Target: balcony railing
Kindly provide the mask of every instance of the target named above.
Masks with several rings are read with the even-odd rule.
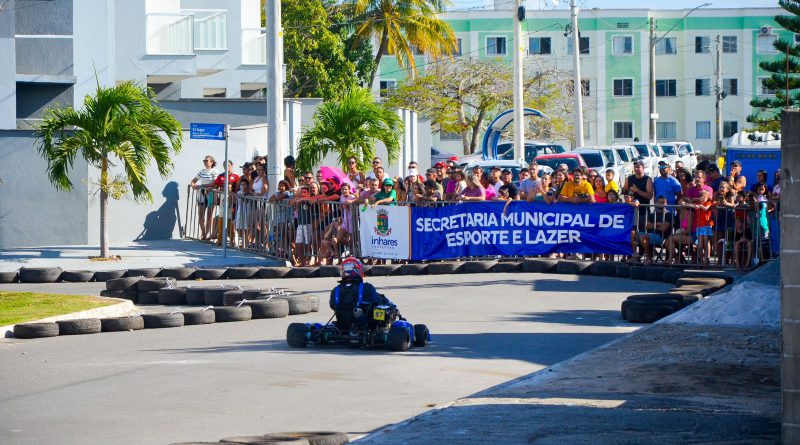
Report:
[[[194,50],[227,50],[227,12],[224,10],[193,10],[194,18]]]
[[[189,13],[154,13],[146,15],[146,55],[194,55],[193,40],[193,14]]]
[[[247,65],[266,65],[266,36],[264,28],[246,28],[242,30],[242,64]]]

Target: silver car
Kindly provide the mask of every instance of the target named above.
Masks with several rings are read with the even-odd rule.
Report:
[[[581,155],[586,163],[588,168],[595,171],[600,175],[605,178],[605,174],[607,170],[612,170],[617,180],[624,172],[621,165],[617,164],[614,160],[607,157],[603,149],[604,147],[582,147],[580,148],[576,148],[573,152]]]

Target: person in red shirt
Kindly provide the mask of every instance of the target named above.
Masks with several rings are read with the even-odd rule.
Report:
[[[694,204],[696,233],[698,244],[698,262],[705,265],[709,264],[709,260],[711,241],[714,235],[713,230],[713,225],[712,212],[713,202],[711,199],[711,195],[706,189],[700,190],[699,202]]]
[[[238,189],[238,184],[241,177],[233,172],[233,161],[228,160],[228,180],[229,186],[228,191],[229,195],[227,219],[228,217],[227,230],[230,240],[230,244],[234,246],[235,234],[235,228],[233,222],[235,218],[236,207],[236,199],[235,194]],[[218,191],[217,204],[222,206],[223,202],[223,193],[225,185],[225,175],[224,173],[217,176],[214,183]],[[220,219],[217,225],[217,234],[222,233],[222,223]],[[221,245],[222,236],[217,236],[217,245]],[[223,207],[219,207],[220,213],[223,211]]]

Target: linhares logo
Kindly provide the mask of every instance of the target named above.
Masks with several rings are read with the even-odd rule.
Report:
[[[387,237],[391,234],[392,230],[389,224],[389,212],[385,209],[378,209],[376,213],[377,213],[377,221],[376,225],[374,229],[376,235],[383,237]]]

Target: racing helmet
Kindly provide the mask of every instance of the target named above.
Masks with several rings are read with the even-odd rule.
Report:
[[[361,261],[354,257],[351,256],[342,261],[342,266],[341,277],[343,280],[352,279],[363,279],[364,275],[364,270]]]

